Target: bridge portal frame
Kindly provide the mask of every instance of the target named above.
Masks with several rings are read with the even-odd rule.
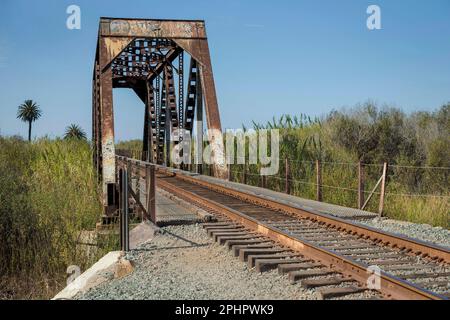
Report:
[[[113,88],[132,88],[145,104],[144,129],[143,143],[147,161],[157,162],[158,158],[152,152],[154,148],[150,133],[156,131],[151,128],[151,121],[160,121],[156,118],[151,119],[150,112],[156,106],[150,104],[154,99],[152,84],[154,79],[166,77],[168,66],[184,51],[190,55],[198,76],[198,83],[201,83],[200,90],[197,89],[196,95],[201,101],[197,105],[204,105],[209,142],[211,146],[214,176],[226,179],[226,166],[220,164],[219,157],[223,157],[223,146],[220,117],[204,20],[127,19],[102,17],[100,20],[93,74],[92,101],[92,120],[93,162],[102,186],[102,200],[105,215],[113,215],[117,209],[117,176],[115,158],[113,101]],[[138,39],[142,39],[162,41],[169,41],[176,45],[168,51],[160,62],[148,69],[145,75],[141,74],[137,77],[122,74],[118,76],[114,66],[118,58],[128,47],[134,50],[133,43]],[[184,127],[185,123],[181,123],[179,127]],[[198,114],[203,114],[201,109]]]

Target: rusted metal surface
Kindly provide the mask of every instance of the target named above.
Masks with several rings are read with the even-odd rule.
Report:
[[[201,85],[201,81],[198,69],[197,69],[196,76],[196,93],[197,97],[196,106],[196,118],[197,124],[195,148],[195,152],[194,156],[196,160],[197,165],[196,166],[196,173],[203,173],[203,156],[202,158],[203,152],[203,101]]]
[[[211,150],[211,160],[213,163],[213,172],[215,177],[226,179],[227,177],[227,168],[224,159],[225,159],[223,141],[221,130],[221,125],[215,86],[211,62],[209,52],[209,48],[207,40],[203,39],[198,40],[182,39],[177,39],[176,42],[194,57],[195,57],[199,64],[199,69],[202,88],[205,104],[206,118],[208,129],[208,138],[210,142]]]
[[[147,207],[148,219],[153,222],[156,223],[156,200],[155,196],[156,192],[156,184],[155,171],[155,167],[151,165],[147,165],[146,168],[146,190],[148,190],[147,195],[147,200],[146,198],[147,203]]]
[[[144,129],[143,134],[143,150],[142,160],[152,162],[153,156],[153,146],[156,142],[156,114],[154,94],[154,88],[147,83],[145,90],[146,90],[145,99]]]
[[[129,251],[129,216],[128,197],[129,185],[128,172],[127,168],[120,169],[119,186],[121,202],[120,215],[120,236],[121,250],[126,252]]]
[[[184,38],[205,39],[206,37],[205,25],[203,20],[176,20],[154,19],[141,19],[119,18],[112,18],[102,17],[100,21],[100,36],[112,36],[117,37],[124,36],[128,37],[171,38]]]
[[[105,47],[107,58],[108,63],[118,56],[130,43],[133,40],[127,37],[117,37],[113,38],[109,37],[104,37],[103,40],[105,44]]]
[[[210,56],[204,21],[195,20],[126,19],[118,18],[101,18],[100,23],[93,77],[92,112],[94,156],[94,163],[102,182],[103,202],[106,214],[113,214],[117,208],[117,192],[115,168],[113,98],[112,88],[130,88],[138,95],[144,105],[144,116],[142,160],[169,165],[170,152],[171,138],[175,129],[186,129],[192,132],[194,115],[203,113],[203,99],[209,136],[214,164],[214,173],[216,177],[226,178],[227,168],[222,161],[224,152],[222,138],[220,118]],[[191,69],[186,95],[183,75],[184,53],[190,54]],[[174,66],[178,60],[178,68]]]
[[[197,66],[196,61],[192,59],[190,63],[188,81],[187,93],[186,108],[184,114],[184,128],[191,133],[193,129],[194,125],[194,118],[197,96]]]
[[[100,64],[100,112],[101,118],[99,127],[101,131],[101,149],[103,190],[103,203],[108,215],[114,208],[115,204],[113,200],[114,198],[111,186],[116,184],[115,175],[115,157],[114,134],[113,102],[112,87],[112,71],[108,64],[109,59],[105,41],[104,39],[100,39]]]

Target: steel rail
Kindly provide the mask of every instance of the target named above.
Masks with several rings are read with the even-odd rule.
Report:
[[[158,186],[186,201],[225,215],[229,218],[263,235],[308,257],[318,261],[331,269],[362,283],[366,284],[369,278],[372,274],[367,271],[367,265],[360,263],[331,251],[312,244],[305,240],[296,238],[275,227],[269,225],[215,201],[210,199],[206,199],[189,190],[183,189],[163,179],[157,179]],[[441,300],[446,298],[416,286],[413,284],[386,273],[382,271],[380,277],[380,291],[390,298],[404,300]],[[173,177],[177,178],[186,177],[181,175],[176,175]]]

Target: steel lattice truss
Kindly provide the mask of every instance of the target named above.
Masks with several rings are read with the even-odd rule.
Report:
[[[177,46],[174,42],[168,39],[161,39],[137,38],[125,48],[117,58],[115,58],[112,64],[112,72],[114,77],[134,77],[146,80],[149,75],[155,72],[155,68],[161,63],[171,64],[171,62],[165,60],[167,53],[171,50],[175,50]]]
[[[176,129],[184,129],[193,132],[195,119],[203,124],[203,105],[205,110],[207,129],[221,130],[220,119],[204,22],[188,20],[157,20],[101,18],[93,77],[93,130],[94,164],[103,182],[103,201],[106,213],[114,212],[117,206],[115,202],[115,184],[116,180],[115,163],[113,101],[112,88],[131,88],[144,103],[143,132],[143,160],[155,163],[169,165],[170,137]],[[190,56],[187,82],[185,82],[184,71],[185,52]],[[226,177],[226,168],[214,166],[214,176]],[[223,143],[210,144],[222,149],[212,150],[213,156],[223,153]],[[219,141],[221,136],[209,135],[210,141]],[[201,125],[196,134],[202,136],[203,130]]]

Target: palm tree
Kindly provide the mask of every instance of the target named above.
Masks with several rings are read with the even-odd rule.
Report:
[[[66,139],[72,139],[85,140],[86,138],[86,134],[83,129],[79,126],[75,124],[71,124],[70,126],[66,127],[66,131],[64,137]]]
[[[40,118],[42,114],[42,112],[37,104],[32,100],[25,100],[23,104],[22,104],[18,107],[17,118],[23,121],[24,122],[28,122],[29,124],[28,136],[28,140],[31,141],[31,136],[32,122],[33,122]]]

